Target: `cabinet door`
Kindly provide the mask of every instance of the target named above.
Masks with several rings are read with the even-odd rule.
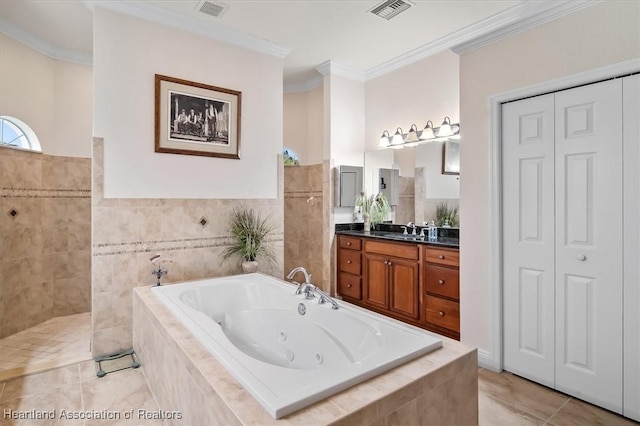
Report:
[[[419,283],[418,279],[419,269],[419,263],[390,258],[387,264],[389,268],[390,310],[396,313],[415,319],[419,319]]]
[[[365,303],[380,308],[389,309],[389,294],[387,282],[388,272],[388,260],[384,257],[366,254],[365,257],[365,278],[364,293]]]

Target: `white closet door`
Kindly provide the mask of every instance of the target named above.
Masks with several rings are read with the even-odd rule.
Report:
[[[622,413],[622,225],[622,80],[613,80],[555,93],[556,206],[556,388],[616,412]]]
[[[502,106],[503,208],[504,351],[504,369],[549,386],[554,387],[554,279],[554,95],[550,94],[506,104]]]
[[[624,415],[640,422],[640,222],[640,75],[623,78],[623,109],[624,131],[623,137],[624,169],[624,289],[624,397],[623,407]]]

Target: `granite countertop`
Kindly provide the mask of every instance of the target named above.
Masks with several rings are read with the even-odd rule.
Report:
[[[363,230],[336,230],[336,234],[345,235],[350,235],[360,237],[365,237],[385,240],[416,243],[421,244],[447,247],[452,248],[459,248],[459,238],[454,238],[439,236],[436,241],[430,241],[427,237],[423,237],[410,235],[405,235],[401,232],[383,231],[372,231],[368,234],[365,234]]]

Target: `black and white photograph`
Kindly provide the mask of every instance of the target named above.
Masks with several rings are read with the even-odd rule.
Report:
[[[155,147],[156,152],[176,154],[210,156],[239,159],[241,100],[241,92],[205,84],[159,75],[155,75],[155,104],[156,111],[155,130],[156,134]]]

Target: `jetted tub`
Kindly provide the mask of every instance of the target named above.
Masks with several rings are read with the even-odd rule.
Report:
[[[317,299],[307,301],[303,295],[295,295],[296,286],[263,274],[248,274],[152,288],[152,292],[159,297],[178,318],[213,355],[259,402],[275,420],[440,347],[443,341],[425,331],[338,300],[340,309],[332,310],[330,304],[318,304]]]

